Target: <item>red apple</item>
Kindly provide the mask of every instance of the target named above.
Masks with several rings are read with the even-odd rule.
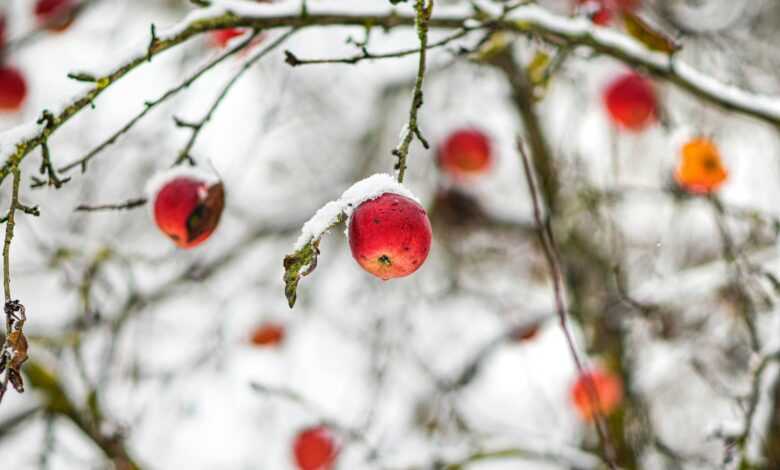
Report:
[[[76,5],[76,0],[38,0],[35,6],[34,13],[39,24],[48,30],[54,32],[61,32],[67,29],[75,19]]]
[[[601,26],[606,26],[610,24],[615,16],[623,12],[635,12],[639,7],[642,0],[577,0],[575,2],[582,11],[589,15],[593,23],[597,24]]]
[[[570,391],[573,404],[582,420],[589,422],[594,420],[597,409],[605,415],[609,415],[620,406],[623,396],[623,389],[622,382],[618,376],[602,370],[596,369],[584,373],[577,378]]]
[[[362,268],[383,280],[406,276],[416,271],[426,259],[430,250],[432,235],[431,226],[425,210],[413,200],[395,193],[384,193],[376,199],[365,201],[356,208],[349,221],[349,241],[352,255]]]
[[[283,325],[269,322],[260,325],[254,329],[250,340],[253,345],[260,347],[270,347],[279,345],[284,340],[285,334],[285,329]]]
[[[243,28],[224,28],[226,29],[217,30],[213,31],[210,36],[210,40],[212,45],[217,48],[225,48],[229,44],[231,40],[237,37],[242,36],[250,31],[250,30]]]
[[[301,470],[329,470],[333,468],[339,449],[334,437],[329,429],[324,426],[318,426],[305,429],[300,432],[295,439],[293,452],[297,467]]]
[[[620,76],[611,82],[606,88],[603,95],[604,104],[612,121],[620,127],[632,131],[641,131],[656,120],[657,108],[657,101],[654,89],[649,80],[634,72],[630,72]]]
[[[26,80],[19,70],[13,67],[5,65],[0,65],[0,112],[14,112],[20,110],[27,96],[27,89]]]
[[[171,238],[175,244],[182,248],[193,248],[208,239],[218,225],[224,205],[224,188],[221,182],[198,176],[195,172],[188,174],[184,173],[180,175],[174,170],[171,178],[166,180],[164,174],[158,190],[154,193],[154,214],[155,220],[160,230]]]
[[[480,175],[488,171],[492,163],[491,140],[482,132],[476,129],[460,129],[450,134],[439,148],[438,153],[438,163],[441,169],[451,176],[458,178]]]

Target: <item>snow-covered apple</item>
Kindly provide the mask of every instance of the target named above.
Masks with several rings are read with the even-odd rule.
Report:
[[[439,147],[437,160],[440,168],[449,175],[456,178],[461,178],[479,175],[488,171],[492,163],[492,152],[490,140],[486,134],[477,129],[468,128],[458,130],[450,134]]]
[[[153,203],[154,218],[160,230],[172,239],[176,245],[182,248],[193,248],[208,239],[218,225],[225,202],[224,186],[220,181],[207,173],[191,169],[175,169],[159,175],[149,187]]]
[[[429,254],[432,237],[431,226],[425,209],[412,199],[398,194],[387,192],[376,198],[361,203],[354,211],[349,221],[348,231],[350,248],[353,256],[363,269],[383,280],[406,276],[416,271],[424,262]]]
[[[27,86],[25,78],[19,70],[14,67],[6,65],[0,65],[0,112],[13,112],[17,111],[22,107],[27,95]]]
[[[599,369],[593,369],[578,376],[570,391],[572,403],[581,419],[588,422],[593,421],[598,411],[605,415],[609,415],[619,407],[623,398],[623,388],[621,379],[612,373]]]
[[[285,339],[285,329],[283,325],[271,322],[266,322],[256,327],[253,331],[250,340],[251,344],[258,347],[271,347],[279,345]]]
[[[608,114],[613,122],[621,128],[637,132],[644,129],[656,120],[657,110],[657,98],[652,83],[644,77],[634,72],[630,72],[621,75],[612,81],[604,90],[603,99]]]
[[[339,452],[339,448],[335,438],[330,429],[324,426],[315,426],[303,430],[296,436],[293,448],[293,452],[296,464],[299,470],[332,470]]]
[[[61,32],[67,29],[75,19],[76,8],[77,4],[76,0],[38,0],[33,11],[39,24],[48,30],[54,32]]]

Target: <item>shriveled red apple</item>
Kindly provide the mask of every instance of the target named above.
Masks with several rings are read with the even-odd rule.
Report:
[[[225,196],[223,184],[206,174],[201,175],[197,172],[181,173],[175,170],[161,176],[156,186],[153,190],[154,218],[160,230],[164,233],[178,246],[182,248],[192,248],[202,243],[209,238],[218,225],[224,206]]]

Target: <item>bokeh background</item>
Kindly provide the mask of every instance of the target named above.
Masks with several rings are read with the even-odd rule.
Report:
[[[38,175],[38,151],[24,161],[21,200],[40,207],[40,217],[18,214],[12,257],[13,292],[27,307],[31,360],[50,372],[80,414],[98,416],[98,433],[117,442],[145,469],[291,469],[294,436],[305,427],[326,422],[341,443],[337,469],[603,469],[595,426],[579,418],[569,392],[578,375],[556,317],[551,276],[536,235],[530,196],[515,140],[525,132],[502,71],[475,58],[486,41],[506,41],[518,64],[525,67],[541,52],[562,59],[534,104],[559,175],[559,204],[550,220],[559,246],[574,336],[588,366],[612,370],[624,382],[625,403],[607,420],[621,468],[678,468],[780,468],[777,367],[769,357],[778,345],[778,141],[777,129],[754,118],[722,110],[660,79],[653,80],[660,106],[660,121],[640,133],[623,132],[608,120],[601,98],[605,85],[629,66],[584,46],[559,46],[539,35],[508,34],[499,40],[478,30],[430,53],[419,125],[433,148],[412,144],[406,184],[425,204],[433,225],[434,243],[427,263],[411,277],[383,282],[362,271],[352,258],[341,227],[324,236],[317,270],[301,282],[297,306],[291,311],[283,294],[282,262],[309,216],[360,178],[394,169],[392,151],[407,120],[418,55],[348,64],[288,66],[283,50],[302,58],[349,58],[366,35],[362,28],[310,27],[296,34],[253,66],[234,86],[190,152],[197,165],[220,174],[228,195],[222,222],[206,244],[191,250],[178,250],[156,228],[149,208],[76,213],[77,206],[120,202],[144,196],[147,180],[170,167],[191,135],[171,119],[200,119],[249,55],[236,54],[154,110],[86,167],[63,174],[73,178],[61,188],[30,188],[31,177]],[[0,130],[35,121],[44,109],[58,109],[88,86],[67,77],[70,72],[110,70],[148,41],[151,23],[162,31],[199,7],[187,1],[105,0],[88,2],[65,33],[40,32],[29,0],[3,0],[10,41],[2,59],[24,71],[30,93],[20,112],[0,114]],[[647,0],[637,13],[683,46],[677,58],[719,80],[758,94],[780,95],[778,76],[780,5],[772,0]],[[220,54],[206,33],[156,57],[114,85],[49,139],[52,158],[58,168],[85,155],[161,95]],[[9,390],[0,406],[0,469],[121,468],[73,420],[47,406],[46,392],[30,387],[23,395]],[[730,177],[713,198],[688,195],[672,181],[681,143],[696,135],[710,136],[719,147]],[[436,145],[463,126],[480,128],[493,142],[494,164],[488,173],[466,184],[455,184],[435,166]],[[368,50],[385,53],[419,46],[413,27],[371,31]],[[260,348],[249,341],[255,327],[268,321],[285,326],[282,344]],[[308,1],[345,12],[391,8],[386,0]],[[564,18],[575,13],[569,1],[536,2]],[[532,324],[540,329],[532,339],[517,339],[515,332]],[[467,2],[436,0],[435,9],[468,7]],[[760,345],[751,344],[744,316],[754,324]],[[281,35],[280,29],[265,32],[259,49]],[[413,15],[412,3],[394,6],[400,14]],[[432,28],[431,42],[452,33]],[[0,205],[9,203],[7,181]],[[748,413],[755,394],[757,412]]]

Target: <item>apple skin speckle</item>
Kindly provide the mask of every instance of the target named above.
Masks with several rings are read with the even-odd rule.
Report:
[[[349,242],[353,257],[363,269],[381,279],[386,280],[410,275],[421,266],[429,254],[432,238],[431,226],[425,210],[412,199],[393,193],[384,193],[378,198],[364,202],[354,211],[349,224]]]

